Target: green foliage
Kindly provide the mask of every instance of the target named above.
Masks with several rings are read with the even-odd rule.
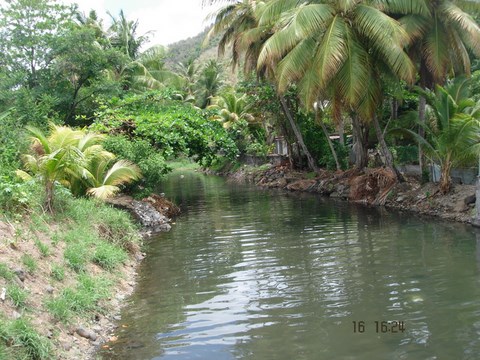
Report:
[[[32,256],[28,254],[24,254],[23,256],[22,254],[21,260],[26,269],[29,274],[33,274],[36,270],[38,266],[37,262],[36,261]]]
[[[103,268],[107,270],[112,271],[122,263],[126,261],[127,255],[125,251],[121,248],[110,243],[105,241],[102,241],[97,243],[92,259],[93,262],[99,265]]]
[[[301,120],[300,127],[303,134],[305,143],[314,158],[318,161],[319,165],[327,168],[328,169],[336,169],[335,161],[329,148],[327,140],[320,126],[316,125],[312,116],[305,115],[301,113],[297,115]],[[333,141],[334,146],[342,169],[346,169],[348,166],[348,147],[337,141]]]
[[[90,259],[90,249],[87,247],[88,243],[86,244],[82,241],[74,243],[69,243],[64,251],[64,255],[65,263],[76,272],[80,272],[84,270],[86,266]]]
[[[26,306],[26,302],[29,294],[25,289],[20,288],[17,284],[13,283],[12,283],[7,286],[7,297],[12,301],[13,305],[17,307],[22,308]]]
[[[4,278],[5,280],[9,281],[13,279],[15,275],[9,268],[6,264],[2,263],[0,263],[0,277]]]
[[[103,144],[106,150],[116,154],[122,158],[129,160],[137,164],[141,171],[143,176],[143,184],[148,187],[152,187],[153,186],[163,179],[164,175],[170,171],[170,168],[168,167],[162,154],[149,143],[148,141],[140,139],[130,139],[124,136],[117,135],[115,136],[108,136]]]
[[[35,244],[43,257],[46,257],[50,255],[50,249],[48,245],[39,240],[37,240],[36,239]]]
[[[407,145],[403,146],[395,146],[391,148],[392,154],[394,157],[396,164],[401,165],[418,163],[418,147],[413,145]]]
[[[207,166],[220,154],[229,158],[233,158],[237,152],[236,146],[220,123],[216,121],[209,120],[201,110],[195,108],[190,105],[167,99],[164,92],[151,92],[141,95],[134,95],[121,100],[114,99],[108,106],[103,107],[101,112],[97,113],[98,119],[92,127],[94,130],[107,131],[115,133],[123,133],[127,131],[129,135],[148,142],[158,149],[165,158],[176,156],[194,156],[197,162]]]
[[[58,320],[64,322],[68,322],[73,315],[80,315],[95,311],[100,311],[101,309],[98,303],[99,301],[108,297],[111,284],[111,282],[105,278],[101,277],[92,277],[83,274],[78,276],[78,285],[74,288],[65,288],[59,295],[48,300],[45,305],[50,313]]]
[[[61,265],[57,264],[53,264],[51,268],[51,274],[50,274],[52,278],[58,281],[63,281],[65,277],[65,268]]]
[[[0,360],[4,355],[4,359],[18,359],[47,360],[52,358],[52,344],[47,338],[39,334],[26,319],[21,318],[11,321],[1,318],[0,319]]]

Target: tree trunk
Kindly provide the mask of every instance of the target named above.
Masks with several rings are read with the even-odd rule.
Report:
[[[360,122],[358,116],[354,115],[352,117],[353,137],[354,135],[353,144],[353,150],[355,157],[355,166],[359,169],[364,169],[368,165],[367,142],[368,137],[368,133]]]
[[[418,107],[419,120],[420,124],[424,125],[425,123],[426,100],[424,96],[420,94],[419,101],[419,109]],[[423,171],[425,168],[425,161],[423,151],[420,144],[418,144],[418,159],[420,167],[420,169],[423,175]],[[423,126],[419,126],[418,133],[420,137],[424,138],[425,136],[425,130]]]
[[[474,219],[473,224],[479,227],[480,227],[480,167],[479,169],[479,176],[477,177],[476,190],[476,214]]]
[[[54,188],[54,182],[50,181],[51,180],[46,180],[45,187],[45,208],[47,212],[52,213],[53,213],[53,208]]]
[[[394,160],[391,151],[389,150],[385,140],[384,135],[380,126],[376,113],[373,117],[373,121],[376,133],[377,139],[379,143],[382,154],[385,160],[384,165],[392,170],[396,176],[398,180],[403,180],[403,176],[401,174],[394,165]]]
[[[339,141],[342,146],[346,145],[345,144],[344,133],[344,122],[343,117],[340,117],[340,119],[338,122],[337,126],[337,130],[339,137]]]
[[[307,148],[303,140],[303,137],[294,120],[290,110],[283,96],[279,96],[279,99],[282,109],[290,124],[297,140],[299,144],[307,158],[310,169],[315,172],[318,172],[318,169],[313,158]]]
[[[444,194],[448,193],[450,191],[451,183],[451,178],[450,176],[452,164],[451,163],[447,157],[446,161],[441,164],[441,175],[440,179],[439,188],[441,193]]]
[[[318,115],[318,110],[315,110],[315,112],[316,122],[319,123],[325,136],[326,136],[327,141],[333,157],[335,161],[336,167],[337,170],[341,170],[341,167],[339,163],[337,154],[329,135],[328,131],[323,121]]]

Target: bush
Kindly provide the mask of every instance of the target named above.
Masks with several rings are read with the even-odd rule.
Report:
[[[165,174],[169,172],[170,168],[168,167],[162,154],[149,143],[148,141],[140,139],[133,139],[131,140],[124,136],[119,135],[115,136],[110,136],[105,140],[104,145],[105,149],[116,154],[120,157],[131,161],[137,164],[142,172],[143,177],[143,183],[148,187],[152,187],[162,180]]]
[[[139,95],[134,95],[107,105],[97,114],[98,118],[92,129],[113,134],[119,134],[144,140],[159,150],[166,159],[177,156],[195,157],[197,162],[207,166],[213,162],[218,155],[233,159],[238,151],[235,144],[226,131],[218,121],[209,120],[206,114],[201,110],[183,102],[159,98],[156,92],[152,92]]]

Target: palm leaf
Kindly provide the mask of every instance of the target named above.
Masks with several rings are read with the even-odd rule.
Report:
[[[105,176],[103,180],[103,185],[111,185],[116,186],[121,184],[126,183],[139,179],[141,176],[141,172],[139,168],[134,164],[126,160],[119,160],[112,166]]]

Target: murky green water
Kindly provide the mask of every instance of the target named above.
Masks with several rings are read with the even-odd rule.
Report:
[[[191,174],[182,179],[175,173],[162,189],[185,210],[170,233],[163,234],[150,243],[147,258],[142,265],[137,289],[123,313],[117,341],[101,353],[102,359],[286,359],[480,359],[480,250],[474,229],[463,225],[427,220],[378,209],[369,209],[332,201],[308,194],[288,194],[225,183],[224,179]],[[381,321],[398,321],[382,325]]]

